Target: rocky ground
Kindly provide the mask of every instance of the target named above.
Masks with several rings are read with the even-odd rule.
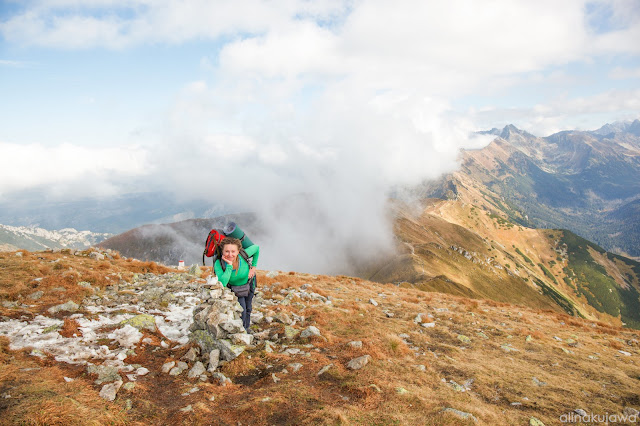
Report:
[[[344,276],[331,277],[279,271],[260,271],[250,333],[243,331],[235,296],[198,268],[149,272],[136,272],[113,252],[19,253],[0,254],[0,263],[7,278],[2,281],[0,335],[5,338],[0,355],[0,424],[35,423],[218,424],[558,424],[565,420],[587,423],[606,417],[610,422],[636,419],[640,405],[639,334],[554,313],[488,301],[479,301],[374,283]],[[46,389],[37,388],[36,378],[46,383]]]

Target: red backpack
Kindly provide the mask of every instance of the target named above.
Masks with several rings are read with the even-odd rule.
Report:
[[[209,234],[206,240],[205,244],[205,248],[203,252],[203,266],[205,263],[205,257],[214,257],[213,261],[215,262],[216,258],[220,255],[219,250],[221,241],[226,237],[222,232],[218,232],[216,229],[212,229]]]

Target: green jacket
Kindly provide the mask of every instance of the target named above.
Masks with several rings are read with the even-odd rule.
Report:
[[[250,266],[256,267],[259,255],[259,246],[254,244],[246,248],[245,251],[250,259],[251,258],[252,265],[248,265],[246,261],[238,254],[238,259],[239,265],[237,270],[232,268],[230,265],[225,265],[225,271],[222,270],[221,259],[216,259],[214,266],[214,271],[219,281],[225,286],[237,286],[247,284]]]

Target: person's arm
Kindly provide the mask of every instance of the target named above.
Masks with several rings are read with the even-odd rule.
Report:
[[[227,286],[228,283],[231,277],[232,270],[233,268],[228,265],[227,265],[225,270],[223,272],[220,262],[220,258],[215,261],[214,267],[214,271],[219,281],[220,282],[221,282],[223,286]]]
[[[254,277],[256,272],[256,268],[259,255],[259,246],[254,244],[246,248],[245,251],[246,252],[248,257],[252,258],[252,263],[249,267],[249,273],[248,278],[250,279]]]
[[[259,256],[259,252],[260,250],[258,245],[254,244],[245,249],[245,253],[246,252],[248,257],[252,258],[252,265],[250,266],[257,267],[257,264]]]

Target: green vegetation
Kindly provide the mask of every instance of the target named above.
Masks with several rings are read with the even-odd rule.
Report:
[[[640,264],[624,257],[608,254],[600,247],[576,235],[569,231],[565,231],[562,240],[567,244],[568,250],[569,264],[565,271],[568,276],[574,277],[577,295],[582,295],[587,299],[589,304],[601,312],[607,313],[615,317],[620,317],[623,322],[634,328],[640,328],[640,295],[635,287],[631,286],[627,289],[621,288],[612,277],[607,274],[606,269],[592,258],[588,250],[591,249],[608,256],[614,257],[630,265],[637,277],[640,273]]]
[[[557,286],[558,283],[555,277],[542,263],[538,263],[538,265],[543,272],[544,272],[545,276],[549,277]]]
[[[548,296],[556,303],[566,312],[570,315],[583,317],[580,312],[576,310],[572,302],[565,297],[553,288],[548,286],[544,282],[537,278],[534,278],[534,282],[540,287],[544,295]]]
[[[534,266],[534,264],[532,260],[523,253],[520,249],[516,247],[516,253],[517,253],[521,256],[522,256],[525,261],[531,265]]]

